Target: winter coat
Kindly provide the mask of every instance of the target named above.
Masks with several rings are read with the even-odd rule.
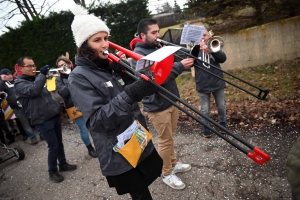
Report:
[[[69,85],[68,80],[68,75],[66,75],[62,74],[62,75],[56,78],[56,84],[57,92],[64,100],[64,101],[66,108],[70,108],[74,106],[73,102],[71,98],[70,92],[68,86]]]
[[[211,93],[224,88],[226,87],[225,82],[219,78],[217,78],[219,77],[223,78],[223,72],[211,66],[208,68],[204,66],[202,62],[198,60],[195,60],[195,65],[200,66],[200,69],[199,67],[195,67],[195,72],[196,90],[200,93]],[[220,69],[221,69],[219,62],[220,63],[224,63],[226,60],[226,56],[224,52],[222,51],[218,51],[220,52],[208,54],[210,55],[210,63]],[[204,59],[202,57],[202,49],[199,53],[198,57],[200,60]],[[217,77],[201,69],[209,70],[208,71],[218,76]]]
[[[61,111],[60,103],[52,99],[50,92],[44,87],[46,82],[46,75],[40,74],[36,77],[24,75],[18,76],[15,82],[15,90],[17,97],[25,111],[26,116],[30,120],[30,124],[34,125],[41,124],[57,115],[59,115]]]
[[[149,112],[157,112],[165,110],[173,105],[173,104],[166,100],[156,93],[153,93],[155,94],[143,98],[142,102],[144,106],[144,111]],[[166,80],[161,86],[168,90],[170,92],[178,97],[180,97],[177,85],[175,80],[184,70],[185,69],[181,62],[175,62],[170,73],[170,74]],[[135,45],[134,51],[138,54],[146,56],[147,55],[157,50],[158,50],[158,48],[150,46],[151,45],[139,42]],[[162,91],[160,92],[163,94],[174,102],[176,102],[176,99],[175,99],[169,95]],[[136,61],[133,61],[133,65],[135,69],[136,63]]]
[[[0,91],[3,91],[7,93],[7,97],[6,99],[8,103],[12,109],[18,109],[22,107],[18,101],[16,95],[14,85],[14,81],[10,82],[11,81],[6,81],[0,80]]]
[[[123,132],[138,118],[142,125],[146,126],[145,118],[141,115],[139,105],[135,103],[131,105],[127,103],[129,99],[129,97],[124,91],[123,85],[124,83],[119,75],[110,70],[102,69],[108,66],[102,66],[100,68],[93,62],[83,57],[76,57],[75,62],[77,66],[70,74],[68,79],[71,96],[74,104],[82,113],[87,127],[90,131],[97,151],[102,173],[105,176],[115,176],[129,171],[132,167],[122,156],[122,155],[113,151],[113,147],[117,142],[117,136]],[[152,153],[154,147],[152,141],[150,141],[144,150],[140,159],[139,163]],[[136,116],[138,112],[140,116]],[[143,121],[139,119],[143,117]]]

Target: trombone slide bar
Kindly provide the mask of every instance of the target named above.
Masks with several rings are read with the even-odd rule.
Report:
[[[253,96],[261,100],[265,100],[267,95],[268,95],[269,91],[268,89],[262,88],[255,85],[234,75],[219,68],[209,63],[203,61],[192,55],[191,54],[191,50],[190,50],[186,48],[182,47],[179,51],[190,57],[192,57],[199,60],[204,63],[213,67],[234,78],[255,88],[259,90],[259,94],[257,95],[247,90],[242,88],[231,82],[221,78],[221,79],[230,84]],[[179,46],[172,43],[159,39],[157,39],[157,41],[165,45],[175,46]],[[199,68],[204,71],[209,73],[219,78],[221,77],[219,77],[205,69],[204,67],[201,67],[197,65],[194,65],[194,66]],[[184,59],[177,55],[174,55],[177,57],[181,59]]]

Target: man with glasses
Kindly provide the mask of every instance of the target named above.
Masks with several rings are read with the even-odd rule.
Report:
[[[57,183],[63,181],[64,178],[58,171],[57,163],[59,166],[59,171],[74,171],[78,166],[68,164],[65,157],[64,146],[62,140],[62,133],[60,115],[61,107],[59,103],[52,98],[50,93],[44,86],[46,82],[46,75],[50,68],[48,65],[44,66],[40,69],[40,74],[36,76],[36,67],[32,58],[26,56],[20,58],[17,62],[22,73],[22,75],[18,76],[15,82],[15,88],[18,99],[22,105],[28,118],[48,144],[48,171],[50,180]]]
[[[10,70],[5,68],[1,70],[0,75],[1,73],[0,87],[0,91],[3,91],[7,93],[7,101],[10,106],[13,110],[23,129],[27,135],[23,136],[23,138],[24,142],[27,138],[27,136],[31,139],[30,145],[34,145],[38,143],[38,141],[32,129],[23,109],[22,110],[22,106],[17,99],[14,87],[14,79],[12,74]]]

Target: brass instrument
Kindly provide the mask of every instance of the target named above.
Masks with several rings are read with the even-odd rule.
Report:
[[[62,67],[54,69],[50,69],[48,72],[48,73],[51,72],[60,72],[66,74],[70,74],[71,72],[71,66],[67,64],[64,64]],[[39,71],[32,71],[35,72],[41,72]]]
[[[209,37],[208,42],[207,40],[207,45],[205,45],[209,50],[210,52],[215,53],[219,51],[221,51],[224,46],[224,40],[219,36],[214,36],[214,34],[211,29],[208,33]],[[204,62],[202,65],[209,69],[210,67],[210,55],[202,50],[202,57],[203,61],[209,64],[207,66]],[[202,42],[204,42],[203,39]]]

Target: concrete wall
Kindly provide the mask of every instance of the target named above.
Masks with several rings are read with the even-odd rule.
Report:
[[[300,16],[290,18],[246,29],[234,33],[219,35],[224,38],[225,44],[223,49],[227,56],[227,61],[221,65],[224,70],[242,68],[272,63],[278,60],[288,60],[300,57]]]

